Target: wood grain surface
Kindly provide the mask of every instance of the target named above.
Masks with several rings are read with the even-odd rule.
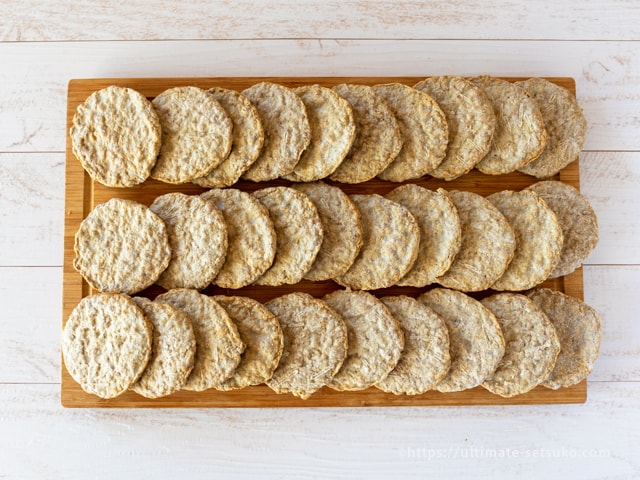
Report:
[[[398,396],[373,388],[358,392],[337,392],[325,387],[305,401],[289,395],[279,395],[263,385],[230,392],[220,392],[212,389],[204,392],[179,392],[171,396],[150,400],[133,393],[127,393],[114,399],[103,400],[84,392],[66,371],[62,363],[61,400],[64,407],[276,407],[313,406],[399,406],[582,403],[586,400],[586,380],[571,388],[552,390],[540,387],[526,394],[507,399],[492,394],[480,387],[461,392],[443,394],[436,391],[414,396]],[[63,316],[63,323],[81,299],[92,292],[90,287],[73,268],[74,250],[74,236],[81,222],[96,205],[115,197],[130,199],[150,205],[156,197],[165,193],[178,191],[189,194],[199,194],[205,190],[192,184],[172,185],[150,179],[141,185],[131,188],[109,188],[91,180],[72,153],[69,135],[67,136]],[[335,85],[341,83],[370,84],[396,82],[413,85],[425,77],[220,77],[216,78],[96,79],[76,79],[69,82],[67,112],[67,132],[71,125],[77,106],[96,90],[112,85],[125,86],[136,90],[151,99],[169,87],[191,85],[206,89],[217,86],[241,91],[260,81],[272,81],[291,87],[307,84]],[[537,181],[534,177],[516,172],[508,175],[492,176],[473,171],[449,183],[429,176],[411,182],[433,190],[440,188],[470,191],[486,196],[501,190],[520,190]],[[250,297],[262,302],[290,292],[302,291],[319,298],[339,287],[332,281],[317,282],[303,281],[297,284],[277,287],[251,286],[236,290],[229,290],[211,286],[203,291],[208,294],[236,294]],[[582,268],[569,275],[544,282],[543,286],[559,290],[579,299],[583,298]],[[337,184],[347,193],[372,193],[385,194],[400,184],[376,180],[355,185]],[[554,177],[579,189],[579,161],[577,159]],[[415,297],[429,288],[392,287],[371,292],[378,296],[406,294]],[[233,187],[248,191],[275,185],[289,185],[290,181],[256,182],[240,181]],[[575,81],[570,78],[548,78],[566,88],[575,94]],[[163,290],[157,286],[153,286],[140,294],[152,298]],[[471,294],[477,299],[491,293],[487,291]],[[508,77],[510,81],[520,81],[523,77]]]

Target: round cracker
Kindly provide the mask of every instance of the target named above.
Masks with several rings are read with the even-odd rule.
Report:
[[[196,341],[196,349],[194,367],[186,382],[183,386],[183,390],[196,391],[203,391],[210,388],[216,388],[231,377],[238,365],[245,347],[238,333],[237,328],[224,309],[210,297],[190,289],[174,289],[156,297],[155,302],[167,302],[186,313],[191,319]]]
[[[227,235],[227,226],[223,216],[213,203],[199,197],[187,195],[177,192],[158,196],[149,208],[164,220],[167,227],[171,252],[171,262],[156,282],[165,289],[184,288],[202,289],[211,283],[218,273],[224,262],[228,244]]]
[[[305,273],[304,278],[313,281],[328,280],[343,274],[350,268],[359,252],[362,245],[362,229],[359,211],[349,197],[338,187],[328,185],[322,182],[295,184],[293,188],[307,195],[316,207],[322,223],[323,235],[323,240],[317,256],[309,271]]]
[[[576,160],[584,144],[587,126],[586,118],[574,95],[566,89],[542,78],[532,78],[522,82],[517,82],[539,105],[547,132],[547,143],[546,147],[538,158],[518,170],[521,172],[539,178],[546,178],[554,175],[570,163]]]
[[[277,393],[290,393],[301,398],[306,399],[329,382],[340,368],[347,353],[347,328],[342,318],[323,302],[304,293],[291,293],[274,299],[264,304],[277,318],[283,331],[284,345],[283,352],[277,367],[267,385]]]
[[[549,375],[541,384],[547,388],[556,389],[577,384],[586,378],[591,372],[599,353],[601,338],[601,326],[599,316],[595,309],[581,301],[558,291],[543,288],[534,290],[528,293],[528,297],[543,311],[553,325],[560,341],[560,352],[557,358],[553,369]]]
[[[533,389],[548,377],[553,368],[560,349],[560,343],[554,327],[543,312],[532,300],[521,294],[509,293],[500,293],[484,299],[480,302],[495,314],[505,339],[505,353],[494,373],[484,380],[482,386],[493,393],[506,398],[525,393]]]
[[[216,388],[223,391],[240,389],[249,386],[261,384],[269,380],[278,364],[282,354],[284,342],[282,330],[277,319],[267,308],[257,301],[247,297],[218,295],[211,297],[225,309],[237,328],[241,339],[246,346],[240,362],[232,376]]]
[[[237,289],[251,284],[261,276],[272,265],[276,250],[276,233],[268,211],[265,206],[250,194],[236,189],[213,189],[201,194],[201,198],[212,201],[223,216],[227,227],[228,247],[224,263],[213,281],[219,287]]]
[[[294,92],[300,97],[305,106],[311,130],[311,140],[309,145],[302,155],[299,162],[291,173],[283,176],[285,179],[297,182],[312,182],[325,178],[334,172],[342,162],[352,146],[355,136],[355,122],[350,104],[331,89],[317,85],[297,87]]]
[[[487,76],[481,76],[468,79],[475,85],[482,89],[491,101],[496,119],[496,125],[492,145],[485,157],[475,167],[483,173],[493,175],[499,175],[513,172],[534,160],[540,155],[546,146],[547,135],[543,119],[537,103],[517,84],[493,77]]]
[[[446,154],[448,139],[448,125],[444,114],[433,98],[421,91],[399,83],[377,85],[373,87],[375,93],[381,96],[386,100],[398,122],[402,138],[402,148],[390,165],[377,176],[381,179],[394,182],[400,182],[421,177],[435,169],[443,160]]]
[[[348,349],[346,357],[340,368],[328,384],[331,389],[342,391],[353,391],[366,389],[382,381],[397,365],[405,343],[401,327],[386,306],[374,296],[366,292],[357,292],[342,290],[337,290],[323,297],[326,304],[343,318],[348,334]]]
[[[152,342],[152,326],[145,317],[142,311],[131,298],[124,294],[108,293],[99,293],[83,298],[71,313],[63,328],[61,345],[64,362],[69,373],[84,391],[105,398],[113,398],[123,393],[140,377],[150,358]]]
[[[477,291],[484,290],[490,287],[501,277],[513,257],[516,246],[515,233],[502,213],[485,198],[472,192],[454,191],[448,193],[448,197],[454,202],[461,224],[461,243],[460,248],[449,270],[443,275],[437,278],[437,282],[445,287],[463,291]]]
[[[378,382],[375,386],[383,391],[396,394],[417,395],[433,389],[442,380],[449,370],[450,366],[449,339],[446,326],[442,318],[430,308],[413,298],[405,296],[383,297],[381,300],[399,323],[402,329],[405,342],[398,364],[382,381]]]
[[[356,290],[369,290],[389,287],[395,284],[409,272],[417,258],[420,240],[420,231],[416,220],[407,208],[397,203],[375,194],[367,195],[351,195],[350,197],[360,212],[363,231],[363,243],[359,253],[351,267],[344,274],[334,278],[337,283],[346,287]]]
[[[147,398],[158,398],[169,395],[181,389],[186,382],[194,366],[196,342],[191,320],[187,314],[167,303],[154,302],[144,297],[134,297],[134,301],[142,310],[145,316],[153,325],[152,352],[148,363],[140,378],[130,388],[138,394]]]
[[[152,178],[171,184],[182,184],[206,175],[229,155],[232,142],[232,123],[227,113],[217,100],[202,89],[186,86],[188,87],[175,87],[164,91],[153,100],[153,105],[158,115],[162,129],[162,143],[156,164],[151,172]]]
[[[81,223],[75,235],[75,252],[74,267],[92,287],[100,291],[119,292],[131,294],[142,290],[153,284],[169,264],[171,253],[166,225],[162,219],[143,204],[130,200],[112,198],[107,202],[97,205]]]
[[[450,345],[451,366],[447,374],[435,387],[440,392],[451,392],[460,391],[478,386],[493,372],[504,355],[505,343],[500,327],[494,314],[479,302],[466,294],[452,290],[440,288],[435,288],[421,295],[418,300],[432,309],[442,317],[447,327]]]
[[[228,156],[216,167],[211,170],[206,176],[194,179],[193,183],[208,188],[220,188],[230,186],[236,183],[244,172],[255,162],[262,148],[264,140],[264,132],[256,109],[247,98],[235,91],[218,87],[207,90],[221,105],[227,113],[232,123],[232,145]]]
[[[539,195],[544,200],[557,216],[562,230],[563,242],[559,260],[548,278],[555,278],[569,274],[576,270],[593,251],[598,243],[599,235],[598,219],[595,212],[586,197],[574,187],[559,181],[540,181],[528,187]]]
[[[371,87],[363,85],[343,84],[332,87],[339,95],[348,101],[352,109],[356,127],[354,140],[351,148],[345,159],[329,177],[331,180],[343,183],[360,183],[371,179],[382,172],[397,156],[402,146],[402,138],[399,125],[391,109],[387,103],[381,96],[377,95]]]
[[[269,82],[259,82],[241,93],[250,100],[257,109],[264,131],[264,140],[263,147],[257,159],[243,175],[242,178],[256,182],[272,180],[291,173],[299,161],[303,151],[308,147],[311,137],[311,131],[305,107],[301,99],[290,89],[282,85]]]
[[[434,192],[414,184],[406,184],[395,189],[384,197],[405,206],[415,218],[420,229],[420,239],[418,256],[413,266],[406,275],[396,283],[400,286],[409,286],[422,287],[432,283],[449,269],[461,245],[461,227],[457,211],[453,203],[444,192]]]
[[[509,290],[516,291],[529,289],[546,280],[559,260],[563,242],[562,231],[559,221],[551,209],[541,197],[531,190],[524,190],[519,192],[509,191],[502,191],[493,194],[486,198],[505,216],[515,233],[516,241],[516,248],[513,258],[503,274],[491,287],[496,290]]]
[[[491,102],[484,92],[466,79],[455,76],[442,76],[428,78],[416,84],[415,88],[428,94],[436,101],[444,113],[448,125],[449,139],[446,156],[439,166],[430,172],[431,176],[449,181],[454,179],[470,171],[489,151],[494,133],[496,121]]]
[[[130,187],[144,182],[149,176],[159,153],[161,142],[161,129],[158,117],[151,103],[141,94],[133,89],[116,86],[110,86],[93,93],[77,108],[70,131],[73,152],[92,179],[110,187]]]
[[[298,283],[311,267],[320,249],[323,238],[322,224],[316,208],[311,200],[304,194],[290,187],[271,187],[254,192],[255,197],[265,206],[274,225],[276,236],[276,251],[273,263],[269,269],[253,283],[259,285],[268,285],[273,286]]]

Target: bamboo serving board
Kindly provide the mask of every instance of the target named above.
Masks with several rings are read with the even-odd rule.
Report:
[[[82,298],[92,293],[91,289],[73,267],[74,251],[74,236],[81,222],[95,206],[113,197],[133,199],[149,206],[158,195],[178,191],[190,194],[202,193],[204,189],[195,185],[172,185],[150,180],[139,186],[123,189],[109,188],[91,180],[72,152],[69,130],[76,109],[92,92],[111,85],[125,86],[135,89],[151,99],[167,88],[190,85],[205,88],[219,86],[240,91],[260,81],[267,80],[293,87],[314,83],[330,86],[342,83],[373,84],[395,82],[413,85],[424,77],[298,77],[294,78],[264,77],[219,77],[215,78],[154,78],[86,79],[70,80],[68,87],[66,157],[63,301],[62,325]],[[526,394],[506,400],[480,387],[457,393],[430,392],[415,396],[397,396],[372,388],[357,392],[337,392],[325,387],[305,401],[291,395],[278,395],[263,385],[230,392],[211,390],[200,392],[181,391],[167,397],[151,400],[130,392],[108,401],[86,393],[71,377],[61,361],[61,402],[64,407],[285,407],[397,406],[552,404],[585,403],[587,394],[586,380],[572,387],[555,390],[539,387]],[[520,190],[536,182],[535,178],[519,173],[491,177],[474,170],[458,179],[448,182],[427,176],[407,183],[415,183],[430,189],[463,190],[475,192],[485,196],[500,190]],[[319,298],[339,287],[331,281],[321,282],[304,281],[298,284],[278,287],[250,286],[235,291],[210,286],[203,292],[209,294],[244,295],[263,302],[289,292],[302,291]],[[545,282],[541,285],[583,300],[583,279],[582,268],[569,275]],[[375,179],[358,185],[337,184],[347,193],[378,193],[383,195],[400,185]],[[577,159],[554,177],[579,189],[579,163]],[[393,287],[371,292],[378,296],[404,294],[415,297],[430,288]],[[291,182],[277,181],[256,183],[241,181],[233,187],[248,191],[275,185],[287,185]],[[575,81],[570,78],[548,78],[566,88],[575,94]],[[153,286],[139,294],[153,298],[163,291],[160,287]],[[477,299],[493,293],[489,291],[471,295]],[[506,78],[512,82],[522,78]]]

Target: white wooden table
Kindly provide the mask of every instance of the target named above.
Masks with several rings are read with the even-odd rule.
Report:
[[[640,1],[544,0],[475,2],[353,0],[349,2],[303,1],[188,1],[149,0],[61,2],[57,0],[1,1],[0,6],[0,365],[0,478],[127,478],[330,477],[359,478],[417,476],[503,478],[640,478],[640,322],[636,320],[640,275]],[[130,410],[64,410],[59,403],[65,123],[66,84],[70,78],[188,76],[257,76],[432,75],[443,73],[573,77],[590,126],[581,162],[581,185],[600,217],[601,241],[584,268],[585,300],[600,312],[603,326],[602,353],[589,380],[587,404],[568,406],[449,408]]]

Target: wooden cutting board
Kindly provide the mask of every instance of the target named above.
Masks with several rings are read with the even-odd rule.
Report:
[[[188,85],[204,88],[219,86],[240,91],[260,81],[272,81],[292,87],[309,84],[334,85],[341,83],[373,84],[395,82],[413,85],[424,77],[267,77],[220,77],[216,78],[159,78],[79,79],[70,81],[68,87],[67,114],[63,301],[62,325],[83,297],[92,293],[91,289],[73,267],[74,251],[74,236],[81,222],[95,206],[113,197],[133,199],[148,205],[159,195],[177,191],[194,195],[205,190],[195,185],[172,185],[150,180],[139,186],[123,189],[109,188],[91,180],[73,154],[68,133],[76,108],[94,91],[112,85],[126,86],[135,89],[151,99],[167,88]],[[61,404],[66,407],[214,407],[413,406],[456,405],[554,404],[585,403],[587,394],[586,380],[575,386],[554,391],[539,387],[528,393],[509,399],[501,398],[480,387],[461,392],[451,393],[430,392],[415,396],[397,396],[372,388],[358,392],[337,392],[325,387],[305,401],[291,395],[277,395],[264,385],[228,392],[210,390],[203,392],[179,392],[170,396],[153,400],[128,392],[115,399],[105,400],[84,392],[71,377],[61,361]],[[520,190],[536,182],[535,178],[519,173],[497,176],[487,176],[475,170],[460,178],[449,182],[429,177],[409,182],[431,189],[466,190],[485,196],[500,190]],[[278,287],[250,286],[234,291],[209,286],[203,293],[248,296],[263,302],[284,294],[296,291],[306,292],[316,297],[321,297],[339,287],[334,282],[303,282],[298,284]],[[569,275],[545,282],[542,286],[558,290],[583,300],[583,279],[582,268]],[[383,195],[399,185],[375,179],[358,185],[337,184],[347,193],[378,193]],[[554,177],[579,189],[579,161],[577,159]],[[404,294],[414,297],[431,288],[393,287],[372,292],[378,296]],[[277,181],[257,183],[241,181],[233,187],[248,191],[275,185],[288,185],[289,181]],[[547,78],[568,89],[575,94],[575,81],[570,78]],[[160,287],[153,286],[140,294],[152,298],[163,291]],[[476,298],[481,298],[491,293],[487,291],[471,295]],[[523,78],[505,78],[510,81],[517,81]]]

